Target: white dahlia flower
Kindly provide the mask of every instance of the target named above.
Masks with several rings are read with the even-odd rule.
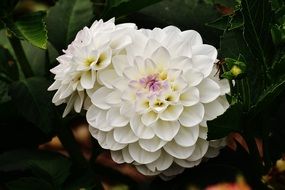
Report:
[[[173,25],[162,29],[158,28],[151,30],[137,30],[131,32],[132,42],[127,45],[122,53],[114,55],[108,63],[112,61],[112,66],[104,69],[98,79],[102,85],[89,94],[92,104],[89,108],[86,115],[92,136],[97,139],[100,145],[105,149],[109,149],[113,160],[118,163],[133,163],[138,171],[146,175],[159,175],[166,179],[180,173],[185,169],[199,164],[204,157],[213,157],[217,155],[219,149],[224,146],[223,140],[207,141],[207,121],[211,120],[224,113],[229,105],[224,95],[230,91],[227,80],[220,80],[216,74],[217,70],[214,65],[217,57],[217,50],[212,46],[203,43],[201,36],[194,30],[181,31]],[[60,80],[61,85],[66,80]],[[88,89],[93,85],[87,85]]]
[[[112,66],[110,65],[113,56],[120,53],[123,49],[123,48],[131,43],[130,30],[136,30],[136,25],[131,23],[116,25],[114,23],[114,18],[104,23],[102,20],[94,22],[90,28],[86,27],[79,31],[74,41],[68,46],[67,50],[63,50],[64,54],[58,57],[57,59],[60,64],[51,70],[54,75],[55,82],[47,90],[57,90],[52,100],[54,104],[58,105],[64,103],[68,103],[63,114],[63,117],[67,115],[74,107],[75,112],[80,112],[85,103],[91,102],[90,101],[86,91],[92,90],[91,91],[95,90],[98,85],[96,82],[100,76],[102,71],[107,68]]]

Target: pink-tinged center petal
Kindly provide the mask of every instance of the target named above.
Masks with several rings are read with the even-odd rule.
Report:
[[[142,86],[150,91],[151,91],[155,92],[160,90],[161,86],[161,84],[159,80],[158,79],[157,74],[152,74],[154,75],[150,75],[146,77],[140,79],[139,82]]]

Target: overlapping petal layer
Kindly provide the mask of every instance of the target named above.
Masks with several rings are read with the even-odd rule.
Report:
[[[211,120],[224,113],[229,105],[224,95],[230,91],[229,84],[224,80],[220,80],[216,74],[217,70],[214,65],[217,57],[217,50],[212,46],[203,43],[201,36],[194,30],[180,31],[177,27],[171,26],[162,29],[158,28],[151,30],[144,29],[136,30],[133,24],[114,25],[112,20],[105,23],[101,21],[95,23],[89,28],[85,28],[79,32],[75,40],[58,60],[60,64],[51,71],[55,74],[55,81],[49,90],[57,90],[53,100],[55,104],[67,103],[65,114],[74,107],[75,111],[80,112],[82,106],[88,102],[86,118],[90,126],[90,131],[92,135],[104,149],[109,149],[113,160],[118,163],[133,163],[138,171],[146,175],[159,175],[166,180],[180,173],[186,168],[197,166],[206,157],[215,157],[218,153],[219,149],[224,146],[223,140],[207,141],[207,121]]]

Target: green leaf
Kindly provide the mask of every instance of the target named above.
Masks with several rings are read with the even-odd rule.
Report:
[[[25,41],[23,41],[22,44],[23,48],[29,63],[30,64],[34,74],[37,76],[43,76],[46,74],[45,71],[45,67],[47,63],[46,62],[46,54],[47,50],[44,50],[37,47],[33,46]]]
[[[0,105],[3,103],[7,102],[11,99],[9,95],[8,96],[8,91],[9,87],[8,84],[0,80]]]
[[[71,161],[66,158],[60,154],[51,152],[35,150],[14,150],[0,154],[0,171],[5,172],[11,172],[21,170],[30,170],[34,176],[42,179],[47,181],[56,186],[59,187],[65,182],[70,173]]]
[[[140,27],[148,28],[161,27],[165,27],[169,25],[173,25],[178,27],[182,30],[195,30],[199,32],[203,38],[203,42],[213,45],[217,47],[219,43],[219,36],[221,35],[222,31],[210,28],[204,24],[208,23],[220,17],[220,15],[215,8],[212,3],[209,4],[203,1],[199,1],[195,0],[196,4],[191,0],[175,0],[177,1],[169,0],[164,0],[151,6],[145,8],[133,15],[129,15],[128,17],[131,21],[136,23]]]
[[[280,26],[276,24],[273,27],[272,25],[271,31],[272,39],[275,45],[279,45],[280,44],[285,43],[285,27]]]
[[[285,68],[285,47],[281,48],[280,48],[278,52],[276,54],[271,68],[272,70],[272,74],[273,78],[277,79],[281,77],[280,76],[284,75],[285,73],[284,74]]]
[[[9,190],[40,190],[38,189],[45,190],[54,190],[54,188],[51,184],[44,180],[38,178],[32,177],[24,177],[8,182],[6,185]]]
[[[47,90],[49,84],[47,80],[43,78],[37,77],[33,77],[23,81],[19,81],[12,84],[9,94],[17,107],[17,111],[26,119],[34,124],[42,130],[45,134],[49,135],[53,132],[56,125],[57,120],[55,111],[53,106],[51,102],[51,94]]]
[[[0,17],[5,17],[11,15],[13,10],[17,4],[19,0],[1,0],[0,3]]]
[[[270,26],[273,16],[269,0],[241,0],[242,9],[242,13],[244,22],[244,30],[243,35],[249,49],[255,57],[257,63],[262,66],[266,69],[267,67],[268,61],[271,57],[273,48],[273,44],[270,33]]]
[[[252,118],[253,117],[258,114],[262,111],[266,109],[266,107],[272,103],[278,95],[282,93],[285,89],[285,77],[282,77],[281,79],[274,84],[268,87],[259,97],[259,98],[254,106],[251,107],[249,114]]]
[[[207,121],[208,131],[208,135],[207,140],[209,140],[218,139],[226,136],[231,132],[236,132],[241,130],[242,124],[242,110],[240,105],[238,104],[234,104],[236,105],[232,105],[223,115],[219,116],[215,119],[210,121]]]
[[[18,18],[15,22],[14,22],[9,19],[5,19],[3,20],[6,25],[6,26],[13,34],[19,38],[27,41],[33,45],[40,48],[45,49],[46,49],[47,45],[47,33],[46,26],[44,20],[46,13],[42,11],[31,13],[30,13]]]
[[[161,1],[162,0],[107,0],[107,5],[105,9],[102,17],[106,19],[109,19],[113,17],[118,17],[126,15],[139,10],[146,7]]]
[[[216,29],[222,30],[223,31],[227,29],[228,28],[229,20],[229,16],[223,16],[215,20],[208,23],[206,23],[206,25]]]
[[[85,26],[89,26],[93,17],[92,7],[92,3],[88,0],[59,0],[54,7],[50,8],[47,18],[47,24],[48,34],[49,40],[60,53],[62,49],[66,49],[68,44],[73,40],[77,32]]]
[[[8,49],[5,48],[0,45],[0,80],[2,79],[6,81],[10,81],[10,82],[14,80],[18,80],[19,79],[19,75],[17,65],[14,59],[10,53]]]

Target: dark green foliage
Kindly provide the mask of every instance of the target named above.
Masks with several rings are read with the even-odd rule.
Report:
[[[191,185],[203,188],[218,182],[233,182],[238,174],[243,174],[254,189],[265,189],[259,179],[285,151],[284,145],[285,129],[284,131],[285,59],[285,3],[281,0],[149,0],[61,0],[44,2],[40,0],[36,2],[51,6],[41,9],[18,11],[24,1],[10,0],[0,0],[0,188],[31,190],[52,190],[57,189],[68,190],[84,188],[89,189],[102,189],[101,184],[102,180],[126,184],[132,189],[186,189]],[[56,107],[51,103],[52,95],[47,89],[53,77],[49,70],[57,64],[56,59],[84,26],[90,26],[96,18],[106,20],[116,16],[116,22],[135,22],[138,26],[151,29],[155,27],[164,27],[170,25],[178,26],[182,30],[195,29],[202,35],[204,42],[213,45],[219,49],[218,59],[223,63],[219,76],[228,79],[231,85],[231,94],[227,96],[231,106],[224,114],[211,121],[207,121],[208,129],[208,140],[222,138],[233,132],[241,133],[248,145],[250,155],[238,142],[236,151],[226,148],[222,151],[220,156],[186,171],[174,179],[167,182],[156,179],[152,182],[138,183],[120,172],[94,162],[101,150],[94,141],[93,154],[90,162],[85,159],[70,129],[70,124],[81,116],[75,114],[63,119],[61,115],[63,107]],[[49,151],[38,151],[39,145],[48,141],[56,135],[59,137],[71,158]],[[254,138],[263,139],[264,165],[260,161]],[[238,68],[241,72],[233,72],[234,67]]]

